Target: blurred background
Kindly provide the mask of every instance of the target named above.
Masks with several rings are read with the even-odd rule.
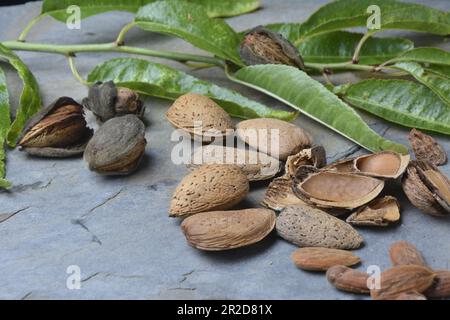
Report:
[[[3,0],[0,2],[0,6],[12,5],[17,4],[22,4],[28,2],[35,1],[39,1],[37,0]]]

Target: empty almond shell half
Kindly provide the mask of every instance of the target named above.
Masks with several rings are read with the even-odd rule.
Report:
[[[398,222],[400,218],[400,207],[397,199],[391,196],[386,196],[381,198],[375,199],[365,206],[360,208],[346,219],[347,222],[353,225],[362,226],[379,226],[383,227]]]
[[[250,209],[230,211],[225,211],[203,212],[187,218],[182,222],[181,227],[184,234],[189,244],[198,249],[210,251],[216,251],[232,249],[250,245],[259,241],[266,237],[273,229],[275,225],[276,218],[275,214],[272,210],[259,208],[261,209]]]
[[[312,143],[312,139],[307,132],[295,125],[285,121],[269,118],[261,118],[242,121],[237,125],[237,134],[239,138],[250,146],[259,151],[270,155],[284,161],[291,155],[295,154],[304,149],[310,147]]]
[[[408,164],[410,159],[410,155],[404,155],[397,153],[389,151],[385,151],[377,153],[366,155],[355,158],[353,164],[355,172],[365,175],[374,177],[383,178],[390,178],[395,179],[402,175],[406,168]]]
[[[202,212],[210,211],[225,210],[230,208],[244,199],[249,191],[249,183],[247,177],[237,165],[203,165],[192,172],[183,179],[177,187],[173,195],[170,206],[169,213],[170,217],[185,217]]]
[[[293,191],[301,198],[317,206],[327,208],[340,208],[353,209],[366,204],[378,196],[384,187],[384,181],[375,178],[353,174],[325,171],[309,175],[306,179],[293,185]]]
[[[205,96],[193,93],[187,93],[176,99],[166,114],[168,121],[175,127],[184,130],[194,137],[208,142],[215,137],[220,137],[228,134],[227,130],[233,130],[233,125],[230,116],[215,102],[211,99]]]
[[[208,145],[206,146],[202,146],[196,149],[191,158],[191,163],[187,166],[191,169],[195,169],[204,164],[212,165],[217,164],[227,164],[236,165],[240,167],[242,171],[246,174],[249,181],[257,181],[270,179],[276,175],[280,170],[280,161],[263,153],[244,149],[229,147],[224,147],[220,145]]]
[[[450,184],[448,178],[434,165],[420,161],[411,161],[403,178],[402,183],[403,190],[410,201],[413,205],[422,211],[431,215],[438,216],[448,216],[450,213]]]

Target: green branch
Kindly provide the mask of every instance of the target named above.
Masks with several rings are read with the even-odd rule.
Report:
[[[46,16],[45,14],[41,15],[40,15],[32,19],[21,33],[18,38],[18,41],[23,42],[25,41],[25,39],[32,27]]]

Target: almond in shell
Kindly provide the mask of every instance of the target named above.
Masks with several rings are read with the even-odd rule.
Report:
[[[174,192],[170,206],[169,215],[172,217],[186,217],[198,213],[207,211],[226,210],[237,204],[245,198],[249,190],[249,183],[247,177],[237,165],[204,165],[193,171],[182,180]]]
[[[353,293],[362,294],[369,294],[370,292],[367,283],[369,278],[369,274],[341,265],[337,265],[328,269],[326,273],[327,280],[335,287],[339,290]]]
[[[305,202],[297,197],[292,190],[293,181],[289,178],[283,176],[275,179],[270,183],[263,199],[262,204],[263,205],[274,210],[279,211],[283,210],[286,206],[301,204],[306,204]]]
[[[276,119],[268,118],[261,118],[242,121],[236,126],[238,137],[250,146],[259,151],[270,155],[284,161],[291,155],[295,154],[304,149],[310,147],[312,143],[312,139],[308,133],[302,129],[288,122]]]
[[[370,293],[374,300],[393,300],[400,294],[414,291],[412,292],[422,293],[432,286],[433,283],[436,276],[435,272],[426,267],[417,265],[399,265],[382,272],[380,276],[380,288],[371,289]]]
[[[216,251],[232,249],[250,245],[259,241],[266,237],[274,228],[276,219],[275,214],[272,210],[259,208],[261,209],[250,209],[230,211],[225,211],[203,212],[187,218],[182,222],[181,227],[184,234],[189,244],[198,249],[209,251]]]
[[[412,147],[414,153],[417,160],[429,162],[437,166],[444,165],[447,161],[447,156],[446,152],[442,146],[437,143],[435,139],[428,135],[416,129],[412,129],[408,137]]]
[[[193,93],[189,93],[179,97],[174,102],[167,112],[166,117],[171,124],[175,127],[184,130],[194,137],[204,141],[210,142],[212,138],[225,136],[229,131],[233,129],[233,125],[230,116],[216,103],[208,97]]]
[[[324,271],[328,270],[331,266],[339,265],[350,266],[358,264],[360,262],[360,258],[352,253],[348,251],[343,250],[326,248],[316,247],[304,247],[296,250],[291,256],[292,260],[297,267],[301,269],[312,271]]]
[[[339,249],[355,249],[361,246],[363,239],[356,230],[348,224],[341,220],[328,214],[321,210],[305,205],[287,206],[277,218],[276,229],[279,235],[286,240],[291,242],[301,247],[321,247]]]

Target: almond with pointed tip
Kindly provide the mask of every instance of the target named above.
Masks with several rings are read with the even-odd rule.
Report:
[[[181,227],[184,234],[189,244],[198,249],[209,251],[217,251],[233,249],[253,244],[265,238],[274,229],[276,216],[272,210],[259,208],[260,209],[249,209],[229,211],[217,211],[200,213],[187,218],[182,222]]]
[[[177,98],[167,112],[166,117],[171,124],[175,127],[183,130],[195,137],[205,141],[209,141],[215,137],[221,137],[229,133],[227,130],[233,129],[233,125],[230,116],[215,102],[211,99],[205,96],[193,93],[187,93]]]
[[[369,276],[368,274],[342,265],[337,265],[329,268],[326,273],[327,280],[335,287],[339,290],[359,294],[369,294],[368,282]]]
[[[324,271],[328,270],[331,266],[339,265],[350,266],[358,264],[360,262],[360,258],[352,253],[348,251],[344,250],[316,247],[304,247],[296,250],[291,256],[292,260],[297,267],[301,269],[312,271]]]
[[[403,265],[418,265],[427,266],[419,250],[412,244],[408,242],[404,241],[396,241],[390,246],[389,253],[391,261],[394,266]]]
[[[192,172],[183,179],[177,187],[173,195],[170,206],[169,213],[170,217],[186,217],[197,213],[209,211],[225,210],[230,208],[237,204],[245,198],[249,190],[249,182],[246,176],[238,166],[234,165],[203,165]]]
[[[310,147],[312,143],[312,139],[307,132],[295,125],[285,121],[269,118],[261,118],[242,121],[236,125],[238,137],[249,145],[255,149],[284,161],[291,155],[295,154],[304,149]]]

